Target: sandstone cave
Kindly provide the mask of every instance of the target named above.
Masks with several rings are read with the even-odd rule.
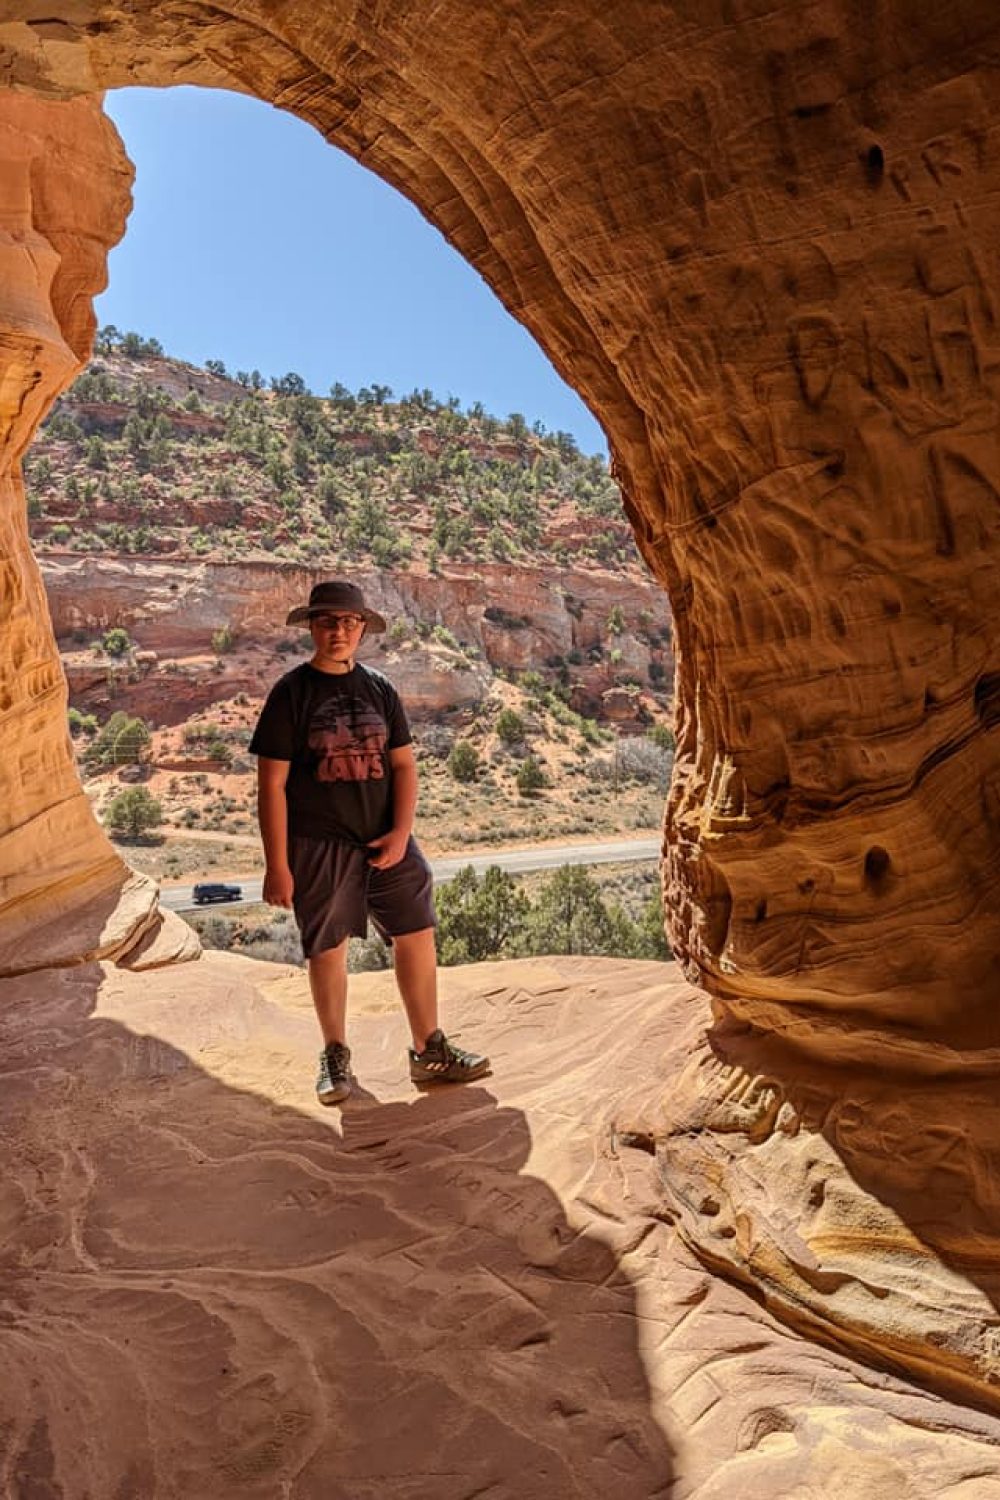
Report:
[[[737,1294],[799,1341],[784,1374],[720,1331],[734,1375],[699,1403],[661,1385],[677,1448],[709,1410],[715,1460],[679,1460],[677,1495],[772,1493],[982,1497],[1000,1492],[997,1413],[1000,1210],[997,1199],[1000,960],[1000,634],[994,609],[1000,536],[996,418],[997,261],[993,183],[1000,19],[982,0],[710,6],[631,0],[610,10],[583,0],[561,10],[414,0],[394,7],[114,4],[8,5],[0,22],[3,191],[3,659],[0,668],[0,951],[12,1015],[24,1018],[104,963],[109,985],[183,986],[192,947],[157,907],[155,886],[128,870],[89,815],[65,736],[65,692],[42,586],[27,538],[19,462],[47,408],[87,358],[108,250],[124,232],[132,174],[100,95],[122,85],[191,83],[249,93],[297,114],[407,195],[483,275],[603,423],[637,544],[669,597],[677,646],[678,756],[664,827],[665,908],[680,971],[646,1012],[656,1076],[600,1105],[614,1137],[653,1140],[631,1203],[685,1251],[688,1305]],[[52,1477],[63,1441],[56,1425],[22,1470]],[[272,1446],[277,1468],[298,1430],[290,1397]],[[112,1494],[153,1493],[139,1457]],[[85,1249],[93,1265],[115,1257],[96,1230]],[[127,1309],[126,1275],[99,1290]],[[631,1492],[652,1495],[651,1466]]]

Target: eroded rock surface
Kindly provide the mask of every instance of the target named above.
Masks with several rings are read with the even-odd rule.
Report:
[[[10,82],[63,94],[129,82],[236,86],[298,113],[415,199],[531,329],[606,424],[641,546],[669,590],[679,645],[680,748],[668,822],[672,937],[690,972],[735,1006],[859,1010],[940,1033],[992,1025],[1000,919],[997,739],[998,628],[991,602],[997,576],[995,223],[993,118],[999,84],[982,51],[999,26],[992,7],[965,0],[939,20],[895,0],[876,26],[847,3],[718,18],[636,1],[613,12],[583,0],[568,14],[450,4],[396,6],[373,21],[304,4],[242,4],[237,15],[85,2],[0,26]]]
[[[194,82],[243,89],[298,113],[414,199],[531,330],[606,425],[640,545],[669,592],[678,649],[678,762],[666,821],[670,931],[688,976],[703,982],[718,1002],[720,1067],[759,1073],[732,1052],[739,1031],[789,1049],[787,1099],[815,1063],[842,1121],[852,1093],[831,1078],[841,1062],[884,1068],[887,1096],[909,1097],[914,1075],[992,1074],[1000,988],[1000,625],[995,607],[998,541],[997,111],[999,15],[988,3],[728,7],[578,1],[569,9],[424,0],[371,10],[243,0],[235,12],[80,0],[0,24],[7,81],[60,96],[128,83]],[[815,1322],[836,1301],[839,1334],[868,1355],[877,1345],[925,1376],[929,1365],[993,1400],[992,1367],[974,1363],[993,1325],[991,1283],[963,1303],[951,1283],[997,1253],[990,1213],[951,1248],[927,1217],[905,1220],[919,1247],[888,1223],[828,1111],[801,1114],[800,1136],[763,1128],[754,1109],[731,1120],[698,1080],[677,1098],[692,1114],[655,1137],[667,1172],[725,1177],[728,1251],[719,1255],[713,1214],[685,1210],[685,1232],[706,1262],[748,1275],[791,1318],[797,1305]],[[910,1315],[896,1317],[900,1280],[887,1298],[864,1293],[861,1262],[834,1254],[856,1225],[888,1233],[887,1263],[912,1268]],[[807,1215],[810,1149],[826,1169],[825,1203],[845,1194],[853,1206],[810,1240],[818,1266],[772,1228],[770,1202],[792,1226]],[[991,1117],[967,1116],[962,1186],[992,1175]],[[40,827],[57,816],[73,861],[94,833],[63,818],[58,794],[30,805]],[[855,1144],[886,1103],[869,1079],[860,1091]],[[890,1461],[879,1493],[920,1494],[920,1481]],[[15,408],[34,387],[20,358],[11,363]],[[754,1449],[784,1450],[781,1429],[765,1427]],[[823,1493],[818,1470],[792,1475],[805,1494]],[[824,1469],[853,1494],[849,1461]],[[928,1177],[928,1192],[943,1193],[943,1164]],[[34,681],[20,657],[9,678]],[[892,1124],[879,1137],[909,1148]],[[921,1193],[918,1172],[899,1191]]]
[[[48,406],[88,358],[94,326],[91,298],[104,287],[106,251],[124,230],[132,173],[116,133],[93,100],[54,104],[23,95],[0,95],[0,608],[0,973],[15,973],[50,964],[121,954],[162,926],[154,883],[127,868],[96,824],[80,786],[66,725],[66,689],[40,577],[29,546],[19,459]],[[159,934],[156,946],[164,961],[191,952],[190,939],[170,928]]]
[[[609,960],[542,959],[445,971],[443,1013],[448,1028],[493,1057],[494,1075],[473,1086],[417,1095],[406,1078],[406,1027],[388,974],[356,976],[351,1037],[361,1092],[347,1108],[326,1110],[314,1102],[315,1022],[303,972],[213,953],[196,963],[139,976],[99,964],[0,981],[0,1126],[4,1140],[0,1416],[3,1462],[22,1494],[207,1496],[467,1500],[471,1494],[694,1500],[995,1500],[1000,1493],[999,1422],[785,1330],[757,1302],[699,1266],[676,1233],[646,1135],[625,1125],[637,1098],[661,1099],[663,1074],[698,1007],[674,966]]]

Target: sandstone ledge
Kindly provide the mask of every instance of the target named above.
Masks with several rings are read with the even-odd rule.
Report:
[[[2,880],[4,898],[0,911],[0,979],[56,968],[109,959],[135,969],[189,961],[200,953],[200,944],[192,928],[158,904],[159,886],[152,878],[129,869],[109,847],[108,857],[96,856],[88,866],[75,859],[54,869],[49,864],[42,873],[30,867]]]

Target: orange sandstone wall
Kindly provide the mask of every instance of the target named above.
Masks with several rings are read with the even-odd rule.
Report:
[[[156,920],[155,887],[126,868],[97,826],[80,787],[66,725],[66,689],[51,628],[44,590],[28,541],[20,459],[39,420],[88,357],[93,330],[92,297],[104,287],[107,248],[121,236],[130,202],[131,170],[115,132],[94,100],[54,103],[5,92],[0,101],[0,591],[0,972],[126,951]]]
[[[413,0],[377,10],[241,0],[229,12],[78,1],[0,25],[9,82],[66,95],[132,82],[197,82],[243,89],[299,114],[409,195],[497,290],[605,422],[639,541],[670,595],[678,645],[679,755],[666,826],[670,936],[690,975],[757,1025],[823,1034],[823,1016],[858,1017],[972,1043],[992,1032],[1000,931],[1000,631],[993,603],[998,571],[996,132],[1000,20],[992,4],[963,0],[940,10],[906,1],[774,5],[575,1],[571,9]]]

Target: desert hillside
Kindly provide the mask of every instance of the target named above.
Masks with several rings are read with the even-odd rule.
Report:
[[[391,623],[385,655],[404,659],[408,695],[416,713],[429,716],[478,702],[493,677],[535,671],[575,708],[595,717],[642,724],[664,707],[671,670],[670,625],[663,596],[641,561],[605,459],[582,456],[568,433],[548,434],[516,412],[501,423],[476,404],[466,412],[424,390],[394,401],[387,386],[315,396],[293,372],[273,380],[267,390],[257,370],[230,379],[215,360],[204,370],[165,356],[155,341],[102,329],[99,353],[55,406],[24,465],[32,542],[42,561],[54,624],[69,667],[75,703],[95,707],[118,701],[157,723],[170,723],[267,677],[270,665],[253,652],[293,651],[299,636],[282,631],[283,614],[316,576],[345,572],[365,579]]]
[[[425,765],[424,836],[434,848],[518,838],[581,837],[658,828],[669,769],[671,630],[663,596],[640,559],[605,460],[581,455],[568,433],[549,434],[516,412],[504,420],[419,390],[397,400],[386,386],[314,396],[293,372],[266,383],[256,370],[231,376],[214,360],[204,370],[165,355],[155,340],[104,328],[94,358],[44,423],[26,463],[30,526],[70,687],[71,725],[89,792],[101,813],[138,776],[158,803],[168,832],[251,833],[254,766],[244,750],[265,692],[309,648],[308,634],[283,626],[286,613],[320,576],[349,572],[390,622],[388,633],[364,642],[361,658],[386,671],[403,691]],[[160,876],[239,866],[231,851],[189,848],[152,866]]]

